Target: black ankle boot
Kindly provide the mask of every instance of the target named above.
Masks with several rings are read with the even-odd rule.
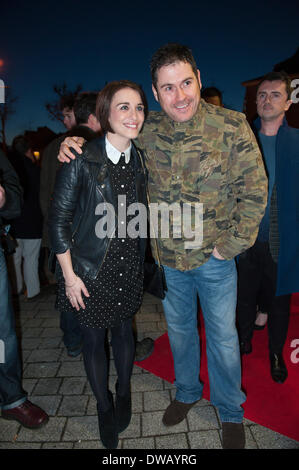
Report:
[[[119,433],[123,432],[129,425],[130,424],[132,412],[131,408],[131,392],[129,391],[126,395],[122,396],[121,397],[118,393],[118,383],[116,383],[116,397],[115,412],[117,425],[117,429]]]
[[[116,419],[114,406],[112,397],[111,393],[111,405],[109,409],[104,412],[99,410],[98,404],[97,406],[99,425],[99,431],[101,440],[105,448],[112,449],[117,448],[118,444],[118,433]]]

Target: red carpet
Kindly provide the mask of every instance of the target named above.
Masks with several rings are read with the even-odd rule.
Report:
[[[299,313],[299,294],[292,295],[290,322],[288,336],[284,350],[284,357],[288,370],[288,377],[283,384],[277,384],[271,379],[268,355],[268,339],[267,328],[261,331],[256,331],[252,342],[253,352],[249,355],[242,357],[242,387],[247,397],[244,407],[245,418],[294,439],[299,441]],[[173,361],[167,333],[165,333],[155,341],[155,348],[153,354],[147,359],[141,362],[135,362],[138,366],[169,382],[173,383],[174,377]],[[209,388],[206,357],[204,327],[200,332],[202,348],[201,369],[200,377],[204,385],[203,397],[209,400]],[[203,325],[203,320],[200,314],[200,325]]]

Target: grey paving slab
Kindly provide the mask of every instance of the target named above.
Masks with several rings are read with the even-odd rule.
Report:
[[[190,449],[222,449],[221,439],[218,430],[207,430],[209,431],[193,432],[188,432],[188,440],[190,444]]]
[[[63,430],[65,425],[66,419],[65,417],[54,417],[50,417],[49,421],[46,425],[41,428],[37,430],[32,430],[21,427],[20,431],[18,435],[18,442],[59,442],[61,438]]]
[[[173,435],[162,436],[156,437],[156,449],[188,449],[189,447],[186,434],[180,433]]]
[[[144,392],[144,410],[146,411],[150,411],[165,410],[170,403],[170,394],[168,390],[159,390],[161,391]]]
[[[50,377],[54,377],[57,373],[61,366],[61,362],[51,362],[47,363],[41,362],[43,363],[32,363],[27,365],[24,370],[23,377],[26,378],[31,378]]]
[[[133,376],[132,375],[131,384],[131,388],[132,392],[145,391],[162,390],[163,388],[163,384],[162,379],[159,378],[150,374],[137,374]]]
[[[74,448],[74,444],[73,443],[61,442],[56,442],[52,443],[45,443],[41,445],[41,448],[44,449],[72,449]]]
[[[27,362],[55,362],[58,360],[61,353],[60,349],[56,349],[52,348],[53,349],[39,349],[33,350],[27,360]]]
[[[42,445],[42,444],[37,443],[33,442],[28,442],[24,443],[16,442],[12,443],[8,442],[7,443],[3,442],[0,442],[0,449],[14,450],[27,449],[40,449]]]
[[[97,439],[99,440],[89,441],[79,440],[75,442],[73,448],[76,449],[105,449],[101,442],[99,438]],[[120,447],[121,443],[120,445],[119,443],[119,449]]]
[[[74,396],[64,396],[60,405],[59,409],[57,413],[58,416],[76,416],[85,415],[88,401],[89,397],[85,395],[76,395]]]
[[[21,342],[21,346],[22,350],[27,350],[27,349],[31,350],[36,349],[38,348],[40,344],[43,344],[43,340],[40,338],[23,338],[22,336]]]
[[[67,377],[69,378],[64,378],[59,390],[59,393],[65,395],[80,395],[82,394],[85,387],[87,381],[86,377]]]
[[[162,417],[165,412],[160,411],[156,412],[144,412],[142,415],[142,436],[155,436],[178,433],[184,432],[188,432],[188,427],[186,419],[185,419],[180,423],[174,426],[168,427],[164,426],[162,422]]]
[[[124,439],[123,442],[123,449],[155,449],[155,439],[153,438],[141,438],[139,439]]]
[[[66,427],[63,436],[62,441],[74,441],[99,440],[98,421],[98,416],[83,416],[81,417],[72,417],[68,418]]]
[[[196,407],[192,407],[187,416],[187,423],[188,421],[190,431],[196,431],[214,429],[220,428],[220,427],[215,410],[213,406],[201,406]]]
[[[2,419],[2,416],[0,419],[0,442],[3,441],[8,442],[12,442],[17,434],[20,427],[21,427],[19,423],[15,421]]]
[[[63,377],[78,377],[76,376],[86,377],[86,373],[84,367],[83,361],[70,361],[66,362],[62,362],[61,366],[57,374],[58,376]]]
[[[75,358],[68,357],[62,338],[59,314],[54,307],[55,295],[46,292],[40,300],[29,304],[21,297],[17,311],[17,330],[20,335],[23,365],[23,387],[29,394],[29,399],[47,412],[50,417],[48,424],[39,430],[28,430],[16,422],[3,420],[0,415],[0,449],[104,449],[99,437],[96,401],[86,377],[82,354]],[[218,413],[208,400],[202,400],[193,407],[184,421],[176,426],[169,428],[163,425],[162,417],[166,408],[175,397],[176,390],[174,385],[155,376],[135,364],[131,381],[132,399],[132,419],[130,425],[120,436],[118,449],[221,449],[221,426]],[[146,295],[141,308],[135,317],[136,321],[138,340],[148,336],[155,339],[167,330],[161,302],[150,295]],[[299,449],[299,442],[293,440],[245,419],[246,449]],[[110,347],[111,358],[109,384],[110,390],[114,393],[117,376],[113,360],[113,353]]]
[[[40,378],[34,390],[34,395],[40,395],[45,394],[49,395],[57,393],[61,383],[62,379],[60,378]]]
[[[299,449],[299,442],[289,438],[281,434],[275,432],[267,428],[258,425],[250,427],[251,431],[254,437],[257,442],[260,449]]]

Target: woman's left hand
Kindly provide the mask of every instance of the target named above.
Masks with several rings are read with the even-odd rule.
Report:
[[[65,285],[66,296],[67,296],[72,306],[72,307],[76,308],[78,312],[81,306],[84,310],[85,309],[85,305],[82,297],[82,293],[87,297],[89,297],[89,294],[86,288],[84,283],[81,279],[78,275],[74,283],[70,286]]]

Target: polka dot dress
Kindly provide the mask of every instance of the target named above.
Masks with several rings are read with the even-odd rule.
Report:
[[[111,239],[109,248],[105,259],[97,278],[92,280],[86,276],[80,276],[89,292],[90,297],[83,296],[86,309],[80,308],[79,312],[72,307],[65,294],[64,278],[58,281],[58,290],[56,308],[61,312],[73,310],[78,316],[79,323],[84,327],[103,328],[117,326],[120,322],[133,316],[141,306],[143,291],[143,275],[140,257],[139,238],[133,239],[128,237],[119,238],[116,233],[116,237]],[[132,157],[127,165],[124,161],[123,156],[117,165],[108,160],[114,193],[118,195],[125,195],[127,207],[136,201],[134,163]],[[126,216],[127,225],[133,216]]]

